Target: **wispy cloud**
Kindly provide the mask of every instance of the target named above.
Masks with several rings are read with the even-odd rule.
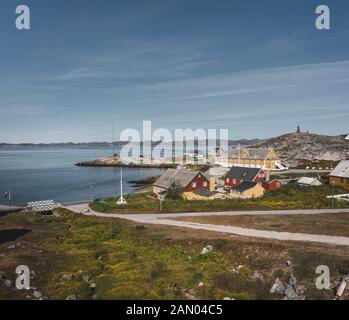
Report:
[[[257,49],[258,54],[263,55],[268,54],[269,56],[273,56],[289,54],[303,50],[306,47],[307,41],[303,34],[295,34],[291,35],[284,35],[277,37],[273,39],[269,42]]]
[[[130,45],[125,49],[117,51],[114,53],[105,53],[98,56],[86,57],[76,62],[76,66],[62,73],[55,73],[50,75],[44,79],[53,82],[57,82],[66,81],[75,82],[86,79],[99,81],[105,79],[109,81],[127,83],[143,83],[173,79],[186,78],[192,76],[198,70],[211,66],[215,61],[211,59],[204,58],[199,51],[193,50],[190,46],[185,48],[178,48],[166,40],[154,43],[139,41],[139,43]]]
[[[253,70],[245,72],[231,73],[177,80],[170,79],[167,81],[149,84],[133,84],[123,87],[122,92],[115,103],[125,104],[158,103],[169,101],[178,101],[200,99],[205,99],[234,96],[250,96],[254,94],[279,92],[285,90],[290,93],[300,91],[305,92],[315,90],[319,87],[349,82],[349,61],[340,61],[342,62],[301,65],[257,70]],[[104,88],[102,92],[111,93],[118,89],[111,86],[111,88]],[[127,94],[132,91],[132,95]]]
[[[94,78],[102,76],[104,74],[103,72],[93,71],[86,67],[82,67],[75,69],[65,72],[65,73],[47,77],[48,80],[55,81],[60,81],[79,80],[85,78]]]

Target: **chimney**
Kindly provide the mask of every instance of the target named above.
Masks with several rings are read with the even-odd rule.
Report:
[[[265,177],[267,183],[268,182],[270,181],[270,170],[266,170],[265,172],[266,178]]]

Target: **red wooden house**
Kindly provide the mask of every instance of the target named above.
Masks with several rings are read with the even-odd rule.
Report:
[[[197,190],[203,189],[210,190],[210,183],[206,176],[200,172],[196,172],[182,169],[169,169],[153,184],[153,193],[157,195],[161,193],[166,193],[167,189],[168,189],[174,181],[180,184],[184,190],[184,192],[191,192]]]
[[[281,188],[282,184],[279,180],[274,179],[274,180],[267,182],[265,182],[261,185],[263,185],[264,189],[271,191],[276,190],[280,188]]]
[[[224,179],[224,183],[226,187],[233,187],[238,185],[244,181],[246,181],[258,183],[262,183],[266,181],[266,175],[265,171],[259,168],[253,168],[243,167],[233,166],[225,176]]]

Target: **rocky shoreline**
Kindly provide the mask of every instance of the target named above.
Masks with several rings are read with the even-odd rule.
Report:
[[[127,163],[123,162],[116,156],[109,156],[111,157],[106,157],[94,160],[82,162],[75,164],[76,166],[87,167],[116,167],[137,168],[160,168],[158,169],[176,168],[177,166],[178,165],[171,163],[152,164],[144,163],[131,163],[133,162]]]
[[[144,178],[146,179],[132,180],[127,182],[133,185],[131,186],[135,188],[134,191],[135,193],[144,192],[150,192],[153,184],[159,177],[160,176],[152,176],[154,177]]]

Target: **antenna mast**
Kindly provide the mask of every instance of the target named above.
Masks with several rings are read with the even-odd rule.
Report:
[[[113,155],[115,154],[115,127],[113,123],[112,128],[112,135],[113,139],[112,143]]]

